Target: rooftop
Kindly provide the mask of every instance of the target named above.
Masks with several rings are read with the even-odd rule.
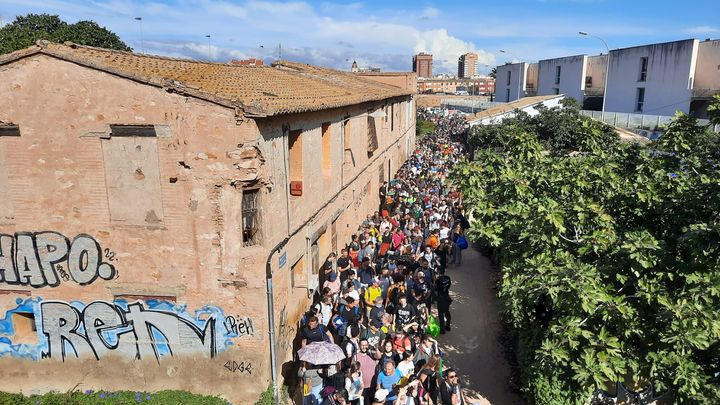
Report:
[[[550,95],[527,97],[520,98],[521,99],[495,106],[483,111],[476,113],[473,117],[468,120],[472,122],[494,117],[500,115],[513,111],[516,109],[521,109],[536,105],[548,100],[560,97],[564,97],[564,95]]]
[[[269,66],[238,66],[104,49],[68,43],[60,44],[39,40],[36,45],[5,55],[0,55],[0,66],[11,63],[23,58],[39,54],[46,55],[144,83],[242,110],[245,115],[259,117],[324,110],[413,94],[410,91],[364,78],[356,74],[287,61],[278,61]]]

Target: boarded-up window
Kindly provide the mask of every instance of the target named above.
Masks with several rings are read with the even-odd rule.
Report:
[[[322,124],[322,136],[322,161],[323,175],[328,178],[331,174],[332,161],[331,144],[331,122],[327,122]]]
[[[350,119],[345,119],[343,122],[343,129],[344,151],[344,164],[352,164],[354,167],[354,160],[352,152],[351,137],[351,132]]]
[[[163,221],[163,217],[157,144],[157,138],[149,136],[121,136],[113,136],[109,139],[102,139],[102,145],[106,183],[109,203],[111,222],[119,224],[149,226],[160,226]]]
[[[369,158],[373,155],[374,151],[378,149],[378,138],[375,118],[371,116],[373,110],[368,110],[367,123],[367,153]]]
[[[289,133],[288,141],[289,155],[290,181],[303,181],[303,165],[302,134],[302,130],[296,130]]]
[[[305,257],[303,256],[295,262],[291,267],[291,285],[293,288],[298,287],[305,287],[306,281],[306,276],[304,268]]]
[[[14,312],[11,319],[14,332],[14,335],[12,339],[13,343],[18,344],[37,344],[39,340],[37,332],[35,317],[33,313],[19,312]]]
[[[259,238],[258,199],[259,192],[258,188],[253,190],[243,190],[242,209],[243,233],[243,240],[244,246],[253,246],[259,242]]]

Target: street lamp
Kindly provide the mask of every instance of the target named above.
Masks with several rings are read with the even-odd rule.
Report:
[[[519,66],[518,78],[517,95],[517,100],[521,99],[520,98],[520,88],[522,84],[521,81],[521,76],[525,73],[523,72],[522,71],[522,66]],[[499,50],[499,52],[508,54],[509,55],[513,57],[517,60],[520,61],[520,58],[517,58],[515,55],[504,50]],[[517,62],[520,63],[522,63],[521,62]]]
[[[207,38],[208,46],[208,61],[211,61],[211,45],[210,41],[211,35],[207,34],[209,35],[204,36]]]
[[[590,36],[600,40],[604,45],[606,49],[607,53],[607,59],[605,75],[603,99],[601,113],[601,121],[604,122],[605,103],[607,96],[607,86],[609,79],[610,54],[609,48],[605,40],[597,36],[591,35],[584,31],[580,31],[579,34],[585,36]]]
[[[143,32],[142,25],[142,17],[135,17],[134,19],[138,21],[139,23],[140,33],[141,47],[141,51],[144,55],[145,51],[144,46]]]

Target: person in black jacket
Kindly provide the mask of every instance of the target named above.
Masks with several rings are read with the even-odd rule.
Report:
[[[452,282],[449,276],[445,275],[445,269],[441,267],[439,270],[439,275],[436,281],[436,291],[438,314],[438,320],[440,328],[440,333],[443,334],[447,331],[451,330],[450,324],[451,320],[450,307],[452,300],[449,294],[449,290],[451,286]]]

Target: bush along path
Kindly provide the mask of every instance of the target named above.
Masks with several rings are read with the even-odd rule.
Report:
[[[504,317],[518,336],[522,388],[527,402],[539,404],[611,403],[613,396],[633,398],[628,403],[647,403],[658,397],[659,403],[720,404],[720,170],[720,137],[681,113],[665,129],[664,136],[647,147],[621,144],[610,128],[579,115],[574,105],[542,110],[535,118],[522,114],[499,125],[473,128],[468,141],[476,150],[475,161],[458,164],[451,175],[452,182],[462,190],[470,224],[469,236],[493,252],[503,272],[498,293]],[[710,109],[713,123],[720,120],[720,97]],[[628,390],[641,391],[635,397]]]
[[[197,395],[181,391],[162,391],[154,393],[125,391],[112,392],[87,390],[83,392],[79,391],[64,393],[50,393],[42,395],[25,396],[21,394],[0,393],[0,404],[5,405],[93,405],[97,404],[118,405],[132,405],[136,404],[151,405],[175,405],[182,404],[205,405],[229,405],[229,401],[214,397]]]

